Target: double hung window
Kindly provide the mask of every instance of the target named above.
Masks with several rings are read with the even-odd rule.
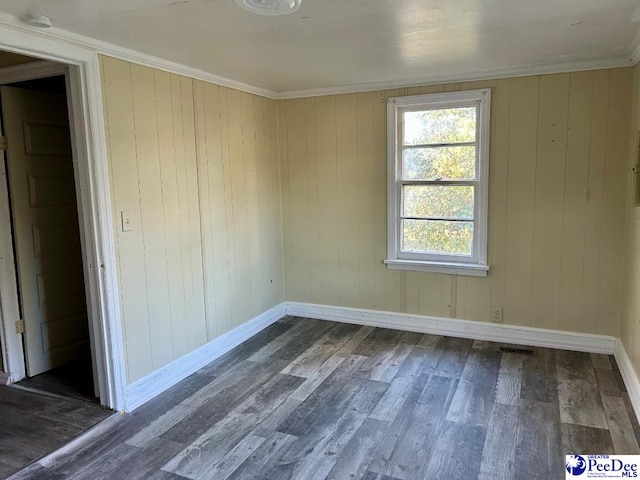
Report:
[[[388,257],[385,262],[391,268],[431,271],[469,275],[486,276],[489,269],[486,257],[487,239],[488,180],[490,113],[490,89],[391,98],[388,102]]]

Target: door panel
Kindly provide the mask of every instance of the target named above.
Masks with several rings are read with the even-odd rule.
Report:
[[[24,339],[28,375],[32,376],[88,354],[88,326],[74,182],[66,101],[64,95],[1,86],[0,95],[7,144],[8,175],[13,216],[19,289],[26,330]]]

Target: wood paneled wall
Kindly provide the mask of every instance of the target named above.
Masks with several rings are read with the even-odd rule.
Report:
[[[627,233],[625,256],[625,272],[623,286],[623,293],[622,312],[620,326],[620,337],[636,371],[640,373],[640,236],[640,206],[634,206],[635,175],[631,169],[638,162],[638,143],[640,139],[640,64],[634,68],[633,97],[633,117],[630,130],[631,134],[629,159],[626,219]]]
[[[278,304],[284,299],[276,105],[274,101],[107,57],[101,57],[102,80],[116,232],[120,295],[125,341],[128,381],[133,382]],[[120,216],[122,211],[131,211],[133,231],[122,232]]]
[[[287,300],[488,321],[491,306],[504,306],[504,323],[617,336],[622,286],[625,206],[633,69],[614,69],[276,101],[101,56],[104,102],[111,176],[128,378],[131,383],[283,301]],[[387,270],[382,262],[386,254],[386,99],[391,96],[448,91],[492,87],[489,237],[490,276],[483,278]],[[628,350],[638,336],[633,322],[622,323]],[[120,212],[131,211],[133,231],[122,233]]]
[[[282,172],[286,299],[295,301],[489,321],[491,305],[504,307],[504,323],[597,334],[618,335],[624,239],[625,198],[633,70],[626,68],[475,82],[289,100],[278,102],[281,168]],[[482,88],[493,89],[490,166],[489,255],[491,270],[487,278],[387,270],[382,262],[386,255],[386,99],[391,96]]]

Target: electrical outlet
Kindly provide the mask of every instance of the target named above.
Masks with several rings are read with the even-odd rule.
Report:
[[[494,306],[493,308],[492,306],[492,322],[497,323],[502,323],[503,321],[503,308]]]

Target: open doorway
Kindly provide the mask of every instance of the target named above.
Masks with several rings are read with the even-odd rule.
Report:
[[[7,336],[6,323],[15,323],[15,334],[10,345],[1,344],[2,358],[11,360],[10,370],[3,365],[8,382],[18,387],[100,403],[96,369],[96,352],[92,350],[90,307],[87,301],[86,280],[90,274],[82,246],[82,207],[77,190],[77,165],[73,145],[73,117],[70,106],[69,68],[65,65],[7,52],[0,52],[0,124],[2,140],[0,200],[5,214],[0,216],[0,240],[5,259],[5,270],[14,270],[3,276],[0,294],[5,327],[3,341]]]
[[[5,139],[4,159],[7,176],[13,249],[16,269],[17,293],[27,378],[19,382],[15,386],[87,400],[96,400],[89,337],[88,314],[83,275],[84,270],[80,236],[72,151],[65,75],[15,82],[0,87],[0,117]]]
[[[18,23],[0,25],[0,50],[8,54],[0,54],[0,86],[64,74],[65,81],[73,157],[73,172],[82,258],[82,269],[87,312],[92,371],[100,405],[117,410],[126,410],[130,394],[126,380],[118,280],[115,235],[100,81],[99,57],[95,49],[66,39],[56,33],[48,35]],[[18,282],[11,231],[8,226],[12,225],[7,178],[4,169],[4,162],[0,162],[0,293],[0,337],[3,374],[0,374],[0,383],[15,383],[25,379],[27,372],[17,288]],[[11,66],[3,65],[3,58],[8,58]],[[55,289],[59,281],[52,281]]]
[[[99,351],[92,335],[97,320],[90,299],[91,265],[87,264],[86,243],[89,237],[83,218],[82,194],[79,190],[77,148],[74,144],[74,116],[71,109],[68,66],[0,51],[0,347],[4,375],[0,384],[0,413],[3,425],[0,438],[5,448],[0,450],[0,478],[9,475],[35,460],[55,450],[114,413],[104,408],[96,372]]]

